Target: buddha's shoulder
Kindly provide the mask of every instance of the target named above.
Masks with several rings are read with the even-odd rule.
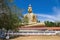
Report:
[[[32,13],[30,14],[34,15],[36,14]]]
[[[30,16],[28,15],[36,16],[36,14],[32,13],[29,14],[30,13],[28,13],[23,16]]]
[[[24,14],[24,16],[27,16],[29,14]]]
[[[35,16],[37,15],[33,13],[32,15]]]

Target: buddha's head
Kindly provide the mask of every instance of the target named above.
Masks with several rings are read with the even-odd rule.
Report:
[[[28,13],[32,13],[32,9],[31,4],[29,4],[28,11]]]

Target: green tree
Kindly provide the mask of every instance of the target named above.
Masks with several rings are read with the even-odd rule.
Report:
[[[46,21],[44,22],[47,27],[53,27],[57,25],[54,23],[54,22]]]
[[[60,27],[60,22],[55,22],[56,26],[56,27]]]
[[[7,30],[11,29],[12,30],[13,30],[20,26],[21,24],[18,23],[22,23],[22,19],[21,21],[22,15],[18,16],[18,13],[15,11],[19,10],[17,8],[13,9],[14,11],[15,9],[14,13],[11,8],[13,8],[14,4],[13,5],[13,6],[10,5],[7,0],[0,0],[1,4],[2,3],[0,8],[2,9],[0,11],[1,11],[0,15],[1,13],[0,18],[0,28],[5,28]],[[1,7],[2,7],[3,8],[1,8]],[[20,12],[20,14],[21,14],[21,13]]]

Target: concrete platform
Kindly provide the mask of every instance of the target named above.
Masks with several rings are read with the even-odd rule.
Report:
[[[54,36],[21,36],[17,38],[13,39],[10,40],[60,40],[60,36],[56,36],[58,35]]]

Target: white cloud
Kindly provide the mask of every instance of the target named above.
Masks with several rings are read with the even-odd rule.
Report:
[[[59,22],[60,18],[60,8],[54,7],[56,8],[52,7],[55,9],[52,10],[56,10],[54,12],[56,17]]]
[[[55,15],[49,15],[40,13],[36,14],[38,16],[38,20],[43,21],[49,20],[50,21],[54,21],[52,22],[56,21],[60,21],[60,9],[56,7],[54,7],[52,8],[53,12],[51,12]]]
[[[56,21],[57,18],[56,17],[52,15],[40,14],[36,14],[38,18],[38,20],[43,21],[49,20],[50,21]]]
[[[52,15],[40,14],[35,14],[38,16],[44,17],[52,19],[56,20],[54,19],[57,18]]]

